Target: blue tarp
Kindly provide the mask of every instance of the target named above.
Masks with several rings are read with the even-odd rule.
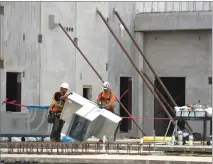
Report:
[[[72,138],[69,137],[61,133],[61,141],[64,142],[78,142]]]
[[[44,106],[35,105],[33,106],[27,106],[27,109],[43,109],[44,110],[49,109],[49,106],[46,106],[42,105]]]

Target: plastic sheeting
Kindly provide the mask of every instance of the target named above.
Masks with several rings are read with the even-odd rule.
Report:
[[[66,134],[61,133],[61,141],[64,142],[75,142],[77,141],[73,139],[65,135]],[[42,141],[42,138],[40,137],[25,137],[25,141]],[[11,137],[11,141],[14,142],[21,142],[21,137]],[[0,137],[0,141],[8,141],[8,137]],[[44,141],[50,141],[50,139],[51,138],[48,137],[44,138]]]
[[[196,108],[192,110],[195,111],[201,111],[199,112],[205,111],[206,112],[208,117],[211,117],[212,115],[212,107],[205,107],[201,105],[195,105],[197,106],[193,106]],[[180,107],[175,107],[175,109],[176,113],[182,111],[189,111],[188,108],[190,107],[184,106]]]

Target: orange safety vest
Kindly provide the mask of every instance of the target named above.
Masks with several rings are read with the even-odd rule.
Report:
[[[107,96],[108,97],[104,97],[104,92],[101,92],[101,98],[100,99],[101,103],[105,105],[109,103],[111,98],[111,94],[114,94],[110,91]],[[110,110],[109,108],[108,110],[113,112],[114,110],[115,105],[113,105]]]
[[[56,101],[54,97],[57,92],[55,92],[52,98],[52,100],[50,104],[50,110],[56,111],[57,112],[61,112],[64,106],[64,104],[65,102],[61,100],[58,102]]]
[[[105,99],[104,94],[104,92],[101,93],[101,97],[100,100],[102,103],[102,101],[106,101],[108,103],[110,100],[111,94],[111,90],[108,94],[108,95]]]

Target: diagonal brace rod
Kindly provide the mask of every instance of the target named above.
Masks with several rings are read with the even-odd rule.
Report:
[[[167,115],[168,117],[172,119],[172,117],[165,107],[163,103],[162,103],[160,99],[149,84],[148,83],[145,77],[144,76],[137,67],[134,63],[130,56],[129,55],[127,51],[121,43],[118,38],[114,33],[111,28],[108,24],[101,12],[97,9],[96,11],[103,21],[108,28],[110,32],[111,32],[115,39],[117,41],[121,48],[124,52],[124,53],[130,61],[131,63],[138,73],[143,80],[145,84],[146,84],[148,88],[157,100]],[[172,122],[174,125],[174,126],[176,125],[174,120],[172,120]]]
[[[93,70],[102,82],[104,82],[104,81],[100,75],[89,61],[87,58],[78,46],[71,37],[60,23],[59,24],[60,27],[66,35],[73,44],[75,46],[82,56]],[[142,133],[145,137],[146,134],[145,133],[136,122],[133,118],[132,116],[125,107],[116,96],[116,101],[121,105],[128,115],[130,117],[131,117],[132,120]]]
[[[128,34],[133,42],[140,53],[144,60],[147,64],[155,76],[157,80],[169,98],[171,102],[172,102],[174,106],[178,106],[177,105],[175,101],[163,83],[156,73],[151,65],[143,53],[141,49],[133,37],[131,33],[122,19],[118,13],[114,8],[113,10],[114,14],[115,14],[121,23]],[[192,131],[192,129],[188,123],[186,122],[187,127],[186,127],[191,133]],[[173,108],[172,111],[174,114]]]

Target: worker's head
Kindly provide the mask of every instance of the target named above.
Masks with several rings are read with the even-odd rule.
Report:
[[[60,86],[60,90],[64,95],[69,89],[69,84],[67,83],[62,83]]]
[[[104,92],[106,92],[111,89],[109,88],[110,86],[109,81],[108,83],[107,81],[103,83],[103,88]]]

